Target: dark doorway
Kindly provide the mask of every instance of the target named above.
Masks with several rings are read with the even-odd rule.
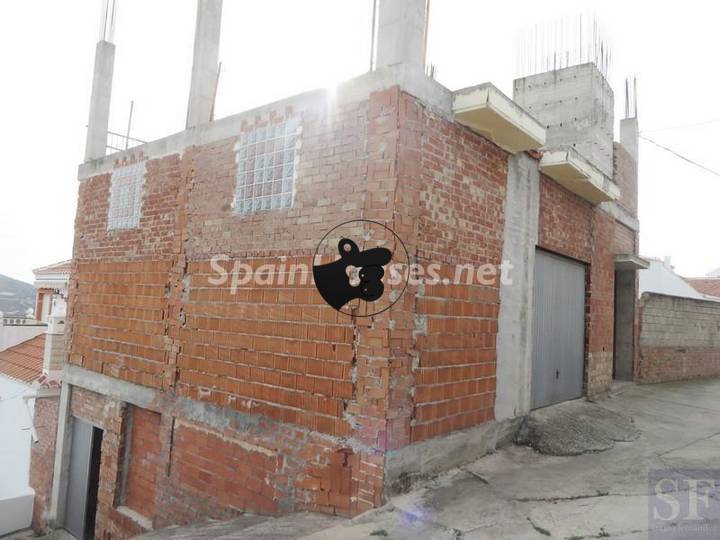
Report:
[[[634,369],[634,336],[636,300],[636,272],[632,270],[615,271],[615,303],[614,326],[614,380],[629,381],[633,380]]]
[[[65,513],[64,526],[67,531],[79,540],[90,540],[94,539],[94,533],[98,491],[103,430],[73,416],[72,438],[69,477]]]

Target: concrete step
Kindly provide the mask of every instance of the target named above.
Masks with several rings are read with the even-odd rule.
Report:
[[[279,540],[300,538],[332,527],[347,520],[327,515],[310,513],[298,513],[277,518],[254,515],[245,515],[229,521],[207,521],[181,527],[170,527],[134,537],[139,540],[202,540],[206,539],[231,540],[235,539],[252,540]]]

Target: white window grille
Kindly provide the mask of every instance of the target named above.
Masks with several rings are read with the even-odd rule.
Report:
[[[138,227],[140,222],[145,171],[145,162],[141,161],[118,168],[113,171],[111,183],[108,219],[108,230],[123,229],[130,229]]]
[[[288,208],[292,207],[294,195],[294,186],[297,170],[298,149],[300,145],[301,126],[297,119],[292,119],[282,123],[259,128],[253,131],[242,133],[235,148],[238,167],[236,178],[236,188],[234,202],[234,213],[239,214],[248,214],[263,211]]]

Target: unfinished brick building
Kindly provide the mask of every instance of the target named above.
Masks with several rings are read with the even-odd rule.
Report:
[[[54,474],[36,475],[36,528],[64,527],[77,536],[93,530],[99,539],[124,538],[148,529],[248,511],[276,514],[304,509],[352,516],[382,504],[386,494],[413,481],[479,456],[511,438],[519,420],[533,408],[607,390],[614,376],[631,379],[635,368],[637,233],[637,121],[621,121],[621,143],[613,143],[613,93],[593,63],[516,80],[514,102],[488,83],[452,93],[424,74],[425,12],[423,0],[382,0],[378,10],[377,69],[340,86],[336,93],[312,92],[211,122],[221,9],[221,0],[200,0],[187,130],[163,139],[105,157],[114,44],[98,43],[86,160],[79,168],[80,185],[68,315],[68,343],[55,446],[42,445],[42,462],[54,455]],[[233,292],[228,283],[212,285],[217,255],[256,267],[274,262],[311,264],[319,240],[337,224],[360,218],[387,224],[403,241],[413,262],[440,264],[446,277],[455,266],[512,263],[512,283],[412,283],[389,309],[373,317],[350,317],[328,306],[312,284],[247,285]],[[265,179],[259,188],[247,183],[246,164],[254,155],[253,172]],[[39,407],[46,426],[56,408]],[[561,336],[561,352],[550,346]],[[574,109],[562,101],[577,99]]]

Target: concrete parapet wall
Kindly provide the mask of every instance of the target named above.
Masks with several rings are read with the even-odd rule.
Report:
[[[638,378],[643,382],[660,382],[687,379],[696,377],[720,375],[720,302],[715,302],[650,293],[644,293],[640,304],[640,361]]]

